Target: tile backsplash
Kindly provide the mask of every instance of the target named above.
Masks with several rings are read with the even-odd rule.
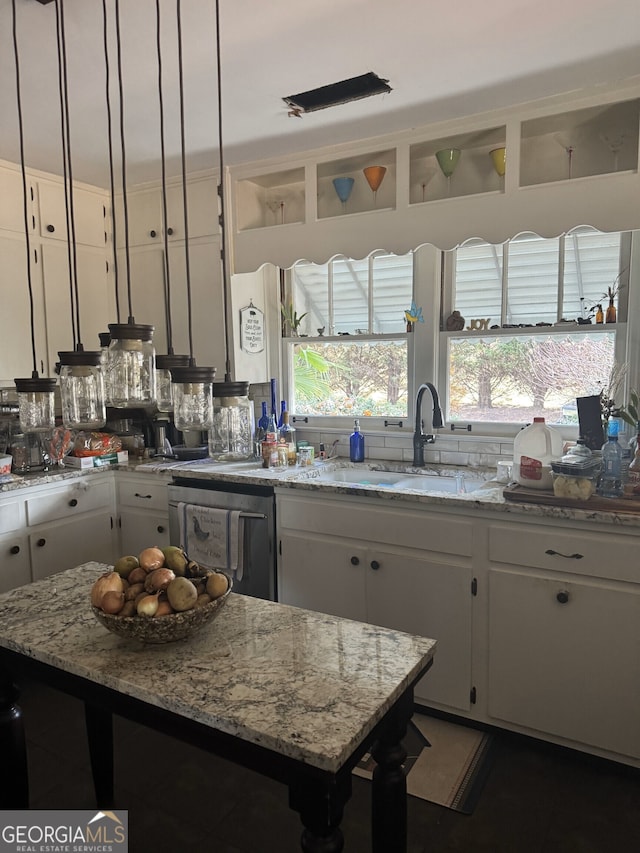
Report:
[[[496,467],[499,460],[510,460],[513,455],[513,439],[492,437],[472,437],[467,435],[437,434],[435,445],[425,445],[425,463],[467,466]],[[366,419],[361,419],[361,430],[365,435],[365,458],[411,463],[413,458],[412,432],[397,432],[392,435],[366,432]],[[333,442],[338,439],[333,455],[349,457],[349,434],[334,430],[324,431],[310,428],[298,421],[293,423],[299,439],[307,440],[318,449],[321,442],[325,445],[326,451],[330,452]],[[261,404],[264,400],[270,409],[271,400],[269,383],[253,384],[250,389],[250,397],[254,402],[257,420],[261,412]]]

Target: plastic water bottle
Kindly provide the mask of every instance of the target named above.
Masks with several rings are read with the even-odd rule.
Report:
[[[613,422],[609,424],[608,440],[602,449],[602,472],[597,490],[598,494],[604,497],[617,498],[623,496],[622,475],[622,452],[618,440],[618,424]]]
[[[355,419],[354,431],[350,437],[350,462],[363,462],[365,454],[365,444],[364,435],[360,432],[359,425],[359,420]]]

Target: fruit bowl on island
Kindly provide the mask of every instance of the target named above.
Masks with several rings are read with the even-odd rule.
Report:
[[[101,575],[91,586],[91,607],[96,618],[105,628],[123,638],[154,644],[167,643],[188,638],[217,616],[232,590],[233,580],[223,572],[203,568],[189,558],[186,553],[174,547],[159,550],[155,546],[144,550],[138,557],[129,555],[118,560],[113,569]]]

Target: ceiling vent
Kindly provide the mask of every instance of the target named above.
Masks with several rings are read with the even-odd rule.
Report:
[[[373,71],[362,75],[294,95],[282,98],[295,114],[311,112],[324,109],[352,101],[383,93],[387,93],[392,91],[387,81],[379,77]]]

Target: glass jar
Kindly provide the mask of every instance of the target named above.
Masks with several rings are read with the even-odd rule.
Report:
[[[56,379],[40,378],[36,376],[29,379],[14,379],[17,392],[20,425],[24,433],[39,432],[48,432],[55,427],[55,413],[54,392],[56,384]]]
[[[208,436],[209,457],[220,460],[240,460],[252,458],[254,454],[254,432],[255,422],[253,405],[248,396],[249,382],[213,382],[213,425]]]
[[[184,367],[188,367],[190,360],[189,356],[183,355],[168,354],[168,355],[156,355],[156,383],[157,405],[158,411],[163,412],[172,412],[174,408],[173,389],[171,373],[171,368]]]
[[[108,380],[111,398],[111,405],[116,408],[135,408],[154,403],[156,398],[155,351],[152,341],[154,326],[128,323],[126,324],[109,324],[111,339],[108,354]]]
[[[108,370],[109,348],[111,340],[111,336],[110,332],[103,332],[98,334],[100,345],[100,353],[101,357],[100,362],[103,376],[104,390],[104,399],[106,407],[111,405],[111,400],[108,377]]]
[[[65,427],[86,430],[102,429],[106,421],[105,394],[100,352],[77,352],[59,352],[62,421]]]
[[[173,387],[174,421],[176,429],[183,431],[207,431],[213,428],[213,392],[212,387],[216,368],[190,366],[171,368],[171,372]]]

